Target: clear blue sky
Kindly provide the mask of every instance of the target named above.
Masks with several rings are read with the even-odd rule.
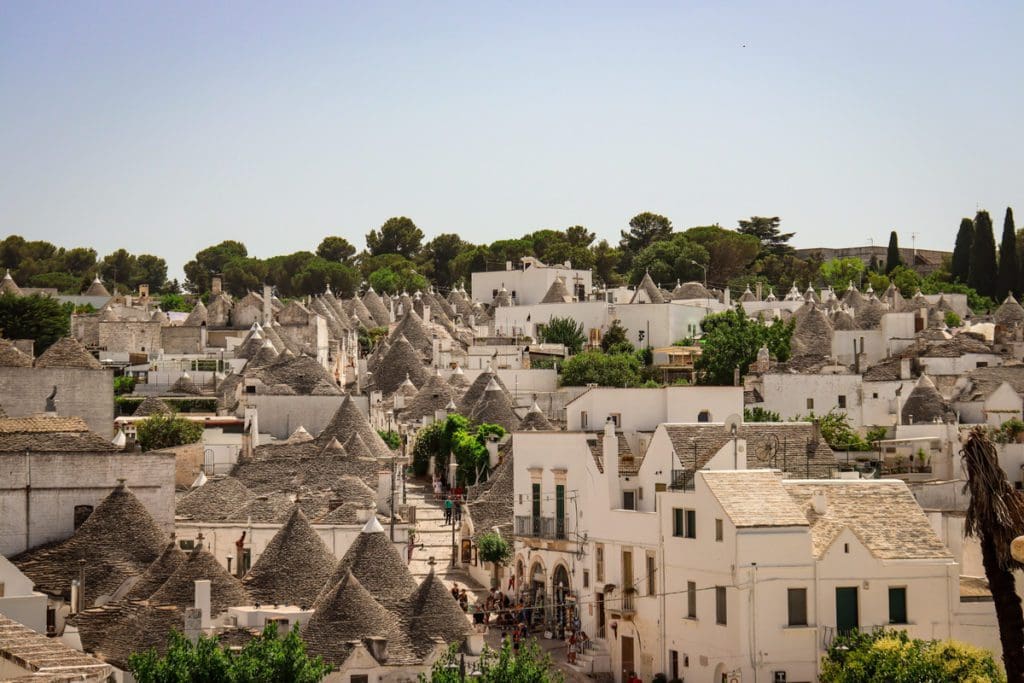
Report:
[[[243,240],[258,257],[312,248],[327,234],[341,234],[362,247],[364,233],[394,215],[409,215],[429,236],[448,231],[480,243],[539,229],[581,224],[614,241],[631,216],[645,209],[668,215],[679,228],[716,222],[729,227],[750,214],[779,215],[800,246],[881,243],[895,227],[906,245],[917,231],[919,246],[950,249],[960,217],[988,207],[999,230],[1007,204],[1024,214],[1024,74],[1024,3],[873,2],[869,3],[793,2],[564,3],[36,2],[11,0],[0,5],[0,235],[15,233],[64,245],[92,245],[102,254],[118,247],[164,255],[174,276],[196,250],[226,238]]]

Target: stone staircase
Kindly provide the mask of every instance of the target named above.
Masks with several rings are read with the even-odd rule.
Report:
[[[611,656],[603,642],[598,640],[591,640],[591,644],[584,652],[577,655],[575,664],[566,663],[562,665],[571,670],[588,676],[595,677],[605,674],[611,674]]]

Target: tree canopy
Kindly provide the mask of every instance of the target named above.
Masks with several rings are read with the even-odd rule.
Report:
[[[582,324],[570,317],[552,317],[548,323],[538,326],[538,333],[543,343],[563,344],[570,354],[576,354],[580,352],[586,340]]]
[[[155,414],[137,423],[137,438],[144,451],[163,449],[197,442],[202,439],[204,427],[202,423],[189,420],[178,415],[172,414]]]
[[[366,236],[366,243],[369,253],[375,256],[383,254],[398,254],[407,258],[412,258],[419,253],[424,235],[411,219],[404,217],[391,217],[379,229],[371,230]]]
[[[899,249],[897,231],[891,231],[887,250],[885,271],[887,275],[896,268],[902,266],[903,264]]]
[[[601,386],[621,387],[638,386],[644,383],[641,373],[642,365],[639,359],[633,354],[609,353],[593,350],[578,354],[567,360],[562,368],[561,383],[567,386],[584,386],[592,383]]]
[[[977,212],[974,222],[974,237],[971,254],[970,270],[967,283],[980,294],[990,297],[995,297],[997,288],[997,268],[996,249],[992,222],[988,212],[983,210]]]
[[[563,676],[553,666],[550,656],[532,638],[519,646],[518,650],[513,649],[510,639],[506,638],[499,650],[493,650],[485,646],[471,679],[486,683],[561,683]],[[464,667],[464,660],[460,658],[454,645],[447,653],[438,659],[429,674],[420,674],[420,683],[461,683],[469,678]]]
[[[767,345],[770,354],[780,362],[788,359],[790,355],[790,342],[794,326],[793,320],[786,322],[777,319],[767,326],[759,320],[750,319],[738,305],[737,308],[708,316],[701,323],[704,333],[701,340],[702,352],[695,364],[699,384],[716,385],[733,385],[735,368],[739,368],[741,378],[747,373],[749,365],[754,362],[761,347]]]
[[[777,256],[784,256],[793,252],[793,248],[788,243],[796,234],[792,232],[788,233],[781,232],[780,224],[781,220],[779,217],[769,217],[753,216],[748,220],[739,220],[737,232],[741,234],[750,235],[758,239],[761,246],[760,256],[771,254]]]
[[[56,341],[69,334],[70,315],[73,308],[70,304],[62,304],[53,298],[41,295],[21,296],[6,294],[0,296],[0,333],[6,339],[34,339],[34,350],[37,356],[47,349]]]

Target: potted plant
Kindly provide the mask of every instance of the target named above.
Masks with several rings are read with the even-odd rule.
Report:
[[[498,571],[500,566],[505,566],[510,562],[513,553],[510,544],[496,532],[486,532],[477,539],[478,556],[481,561],[490,562],[492,566],[491,589],[499,587]]]

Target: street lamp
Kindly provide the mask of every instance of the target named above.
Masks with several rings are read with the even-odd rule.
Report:
[[[704,283],[705,289],[707,286],[707,266],[698,262],[694,260],[690,259],[690,263],[699,267],[703,268],[704,278]]]

